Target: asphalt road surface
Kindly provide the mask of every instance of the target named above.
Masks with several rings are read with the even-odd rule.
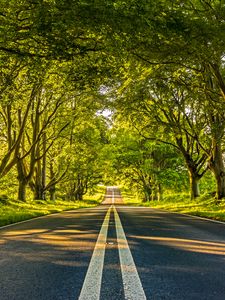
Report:
[[[149,208],[127,207],[123,205],[119,190],[115,187],[108,187],[106,196],[101,206],[95,208],[72,211],[39,218],[0,229],[0,300],[97,300],[116,300],[169,299],[182,300],[225,299],[225,224]]]

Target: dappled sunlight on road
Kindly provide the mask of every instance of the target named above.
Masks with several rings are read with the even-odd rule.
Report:
[[[73,260],[70,261],[60,260],[53,261],[55,260],[51,261],[51,263],[57,265],[67,267],[74,267],[78,268],[83,267],[87,267],[88,265],[88,264],[81,261],[77,261]]]
[[[104,197],[104,199],[101,204],[104,205],[111,205],[109,204],[119,205],[124,204],[124,203],[119,190],[116,186],[108,186],[107,188],[107,192]]]
[[[92,249],[93,247],[93,243],[89,241],[95,237],[92,235],[88,235],[85,231],[85,236],[81,235],[80,236],[76,236],[76,238],[72,235],[63,236],[59,234],[58,235],[53,232],[52,234],[49,233],[38,236],[37,238],[32,240],[33,243],[43,244],[48,245],[52,245],[57,247],[61,249],[61,250],[74,249],[82,247],[82,245],[86,244],[86,248],[88,250]],[[88,244],[85,243],[88,239]]]
[[[19,236],[28,236],[40,233],[46,232],[46,230],[44,229],[31,229],[27,230],[17,230],[13,231],[13,230],[6,233],[3,233],[2,235],[8,238],[13,237],[13,238]]]
[[[94,240],[95,242],[95,234],[91,231],[85,231],[74,229],[75,230],[70,229],[66,229],[54,230],[51,231],[42,229],[44,230],[27,230],[11,231],[2,234],[3,239],[0,240],[1,242],[18,241],[31,242],[31,243],[55,245],[60,247],[66,244],[68,248],[69,247],[75,246],[79,243],[79,239],[84,241],[85,244],[87,239],[89,241]],[[80,242],[82,245],[81,241]]]
[[[206,254],[210,254],[221,255],[225,256],[225,243],[199,240],[188,239],[169,237],[141,236],[136,236],[132,235],[128,237],[130,237],[135,239],[148,240],[158,244],[170,247],[181,249],[186,251],[202,253]]]
[[[29,225],[34,226],[32,222],[6,228],[0,231],[0,243],[1,247],[0,260],[0,265],[6,263],[5,257],[10,258],[11,261],[28,263],[48,263],[61,266],[74,267],[86,267],[88,264],[88,259],[93,251],[102,221],[102,217],[99,217],[99,212],[87,212],[84,218],[80,219],[78,225],[74,213],[66,213],[62,215],[58,215],[53,217],[48,217],[48,222],[43,224],[43,219],[35,220],[35,229],[27,228]],[[90,226],[90,222],[95,225]],[[56,223],[58,227],[54,227]]]
[[[76,260],[76,254],[80,257],[81,255],[85,257],[86,256],[85,252],[89,252],[91,253],[95,245],[96,239],[96,234],[92,233],[84,232],[80,230],[66,230],[66,229],[61,232],[58,230],[44,233],[44,230],[39,230],[39,234],[36,232],[35,236],[29,236],[26,230],[18,232],[18,236],[14,231],[4,234],[4,239],[0,239],[0,244],[4,244],[5,248],[1,249],[1,255],[9,257],[19,260],[23,259],[24,262],[46,262],[65,266],[76,267],[87,266],[87,263],[80,260]],[[12,250],[10,245],[16,243],[16,249],[12,248]],[[74,255],[73,259],[68,256]],[[1,264],[1,256],[0,258],[0,266]]]
[[[106,205],[111,205],[112,203],[112,196],[110,195],[106,196],[105,197],[101,204]],[[115,194],[114,199],[114,203],[115,205],[119,205],[124,204],[123,200],[122,200],[121,196],[118,195],[117,197]]]

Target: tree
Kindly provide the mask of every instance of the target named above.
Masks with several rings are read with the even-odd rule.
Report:
[[[205,172],[207,162],[217,181],[217,198],[225,197],[225,183],[223,155],[224,117],[220,110],[225,98],[224,67],[224,25],[225,7],[221,1],[172,1],[168,0],[160,2],[131,0],[127,2],[118,0],[97,1],[63,1],[40,0],[34,1],[10,1],[2,0],[0,16],[1,24],[0,44],[2,96],[0,123],[2,130],[1,136],[3,143],[1,151],[0,173],[2,177],[17,165],[21,186],[30,184],[36,195],[35,198],[44,198],[48,188],[53,190],[64,172],[60,173],[58,169],[60,164],[58,159],[49,160],[49,152],[57,141],[56,149],[60,149],[60,134],[68,126],[72,132],[74,118],[70,116],[68,122],[62,123],[60,114],[68,113],[68,106],[56,97],[62,95],[66,102],[74,96],[67,92],[73,88],[77,93],[95,94],[96,98],[92,97],[91,111],[93,116],[97,110],[106,104],[119,107],[114,95],[105,103],[103,90],[120,91],[117,95],[119,99],[121,110],[127,112],[134,126],[146,137],[172,145],[181,152],[188,167],[193,198],[199,195],[198,182]],[[46,76],[40,75],[46,67],[51,69],[54,64],[61,70],[54,70],[64,82],[64,86],[59,84],[57,88],[49,80],[49,69]],[[157,135],[153,136],[150,127],[159,129]],[[45,181],[51,172],[51,177],[49,184]],[[53,89],[57,96],[50,98]],[[45,94],[49,101],[45,104]],[[82,161],[83,165],[90,161]],[[86,106],[85,100],[81,105]],[[84,115],[82,110],[77,110]],[[216,100],[220,105],[215,104]]]
[[[152,77],[151,69],[146,69],[140,68],[139,70],[128,75],[128,79],[120,87],[118,91],[118,108],[121,109],[124,115],[129,116],[129,121],[139,132],[144,138],[161,142],[171,145],[180,151],[184,159],[189,175],[190,182],[191,198],[199,197],[199,181],[205,173],[207,169],[207,160],[208,156],[205,151],[210,151],[211,146],[203,150],[202,145],[198,142],[204,137],[206,130],[206,116],[204,111],[200,109],[200,99],[197,90],[187,88],[186,84],[190,79],[195,83],[194,75],[189,72],[185,72],[184,68],[180,74],[176,69],[170,78],[167,78],[167,68],[164,72],[162,69]]]
[[[89,110],[87,111],[75,121],[76,124],[73,130],[72,136],[72,142],[66,150],[67,154],[64,159],[70,155],[70,162],[65,182],[61,184],[66,192],[66,197],[72,200],[83,200],[83,195],[95,185],[102,182],[104,166],[103,157],[103,151],[104,147],[107,142],[106,133],[107,135],[107,124],[104,118],[100,115],[91,115]]]
[[[111,151],[114,155],[113,163],[114,167],[117,171],[117,177],[119,178],[119,182],[123,181],[130,186],[131,190],[137,189],[143,195],[144,201],[148,201],[158,199],[162,199],[163,195],[163,187],[169,188],[169,180],[167,180],[168,174],[177,168],[179,164],[179,156],[176,150],[169,145],[160,144],[155,141],[150,141],[140,136],[136,130],[124,122],[117,116],[117,120],[116,125],[112,131],[112,144]]]

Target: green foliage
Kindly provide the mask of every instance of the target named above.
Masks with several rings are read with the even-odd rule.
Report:
[[[196,200],[197,199],[191,201],[188,193],[169,193],[165,196],[163,200],[159,201],[155,201],[150,203],[143,203],[140,198],[136,197],[131,193],[127,191],[122,192],[123,199],[126,205],[137,206],[143,206],[175,212],[179,213],[183,213],[221,221],[225,221],[225,202],[221,200],[220,204],[216,203],[215,198],[210,194],[204,194]]]
[[[77,116],[77,120],[75,120],[73,131],[71,134],[70,143],[65,147],[60,159],[62,165],[69,161],[68,170],[63,182],[61,183],[60,187],[64,192],[64,198],[68,198],[76,200],[82,199],[83,195],[94,188],[95,185],[102,182],[104,167],[104,160],[103,156],[105,144],[107,143],[107,139],[106,135],[107,129],[107,124],[105,119],[101,115],[95,114],[89,108],[87,109],[82,108],[82,115]],[[70,156],[72,152],[74,156]]]
[[[93,195],[87,195],[83,201],[78,201],[74,202],[57,199],[57,200],[53,202],[49,201],[29,201],[26,203],[19,201],[11,200],[6,203],[2,203],[0,200],[0,226],[22,221],[40,216],[47,215],[53,213],[57,213],[62,212],[68,210],[72,210],[82,208],[86,208],[93,207],[99,204],[103,199],[105,189],[101,187],[97,187]]]
[[[197,197],[199,179],[201,190],[213,193],[216,187],[217,199],[225,197],[224,160],[225,104],[224,31],[225,6],[222,1],[152,1],[89,0],[85,1],[65,0],[9,1],[1,0],[0,21],[0,130],[0,171],[2,194],[11,199],[15,198],[15,185],[19,186],[19,198],[29,199],[32,192],[37,200],[59,197],[79,199],[101,182],[113,184],[121,181],[134,189],[146,200],[154,199],[165,190],[183,191],[188,189],[188,173],[192,194]],[[100,112],[110,108],[113,115],[107,118]]]
[[[113,154],[111,158],[113,161],[113,165],[116,170],[116,174],[119,180],[123,182],[123,184],[127,185],[134,191],[139,191],[145,201],[148,201],[157,197],[162,197],[163,189],[170,188],[178,189],[185,184],[186,174],[186,170],[181,168],[180,166],[182,162],[177,151],[173,147],[143,138],[130,127],[129,127],[119,121],[112,133],[112,143],[114,146],[112,149]]]

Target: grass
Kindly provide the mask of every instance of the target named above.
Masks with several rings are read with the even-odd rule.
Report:
[[[124,192],[122,193],[125,204],[135,206],[144,206],[153,208],[166,210],[176,212],[203,217],[207,218],[221,221],[225,221],[225,199],[219,202],[221,203],[216,203],[215,198],[208,194],[203,195],[195,200],[191,200],[188,194],[186,193],[170,194],[164,195],[164,199],[161,201],[157,201],[143,202],[137,197],[133,195],[128,192]]]
[[[2,226],[29,219],[37,217],[54,213],[58,213],[64,211],[77,209],[82,208],[88,208],[96,206],[102,201],[105,190],[103,187],[98,187],[97,192],[93,195],[85,196],[83,201],[73,201],[57,200],[53,202],[51,201],[40,201],[42,200],[35,201],[23,202],[14,200],[10,200],[5,204],[0,204],[0,226]]]
[[[55,202],[47,201],[35,201],[23,202],[14,200],[10,200],[5,204],[0,204],[0,226],[2,226],[36,217],[64,211],[82,208],[88,208],[96,206],[102,201],[105,191],[105,187],[99,187],[94,195],[89,195],[85,196],[83,201],[76,201],[56,200]],[[125,205],[138,206],[144,206],[176,212],[199,216],[216,220],[225,221],[225,199],[218,204],[217,205],[214,198],[209,195],[204,195],[195,200],[190,200],[189,195],[185,193],[171,194],[164,195],[164,199],[161,201],[142,202],[138,197],[130,192],[122,189],[122,194]]]

